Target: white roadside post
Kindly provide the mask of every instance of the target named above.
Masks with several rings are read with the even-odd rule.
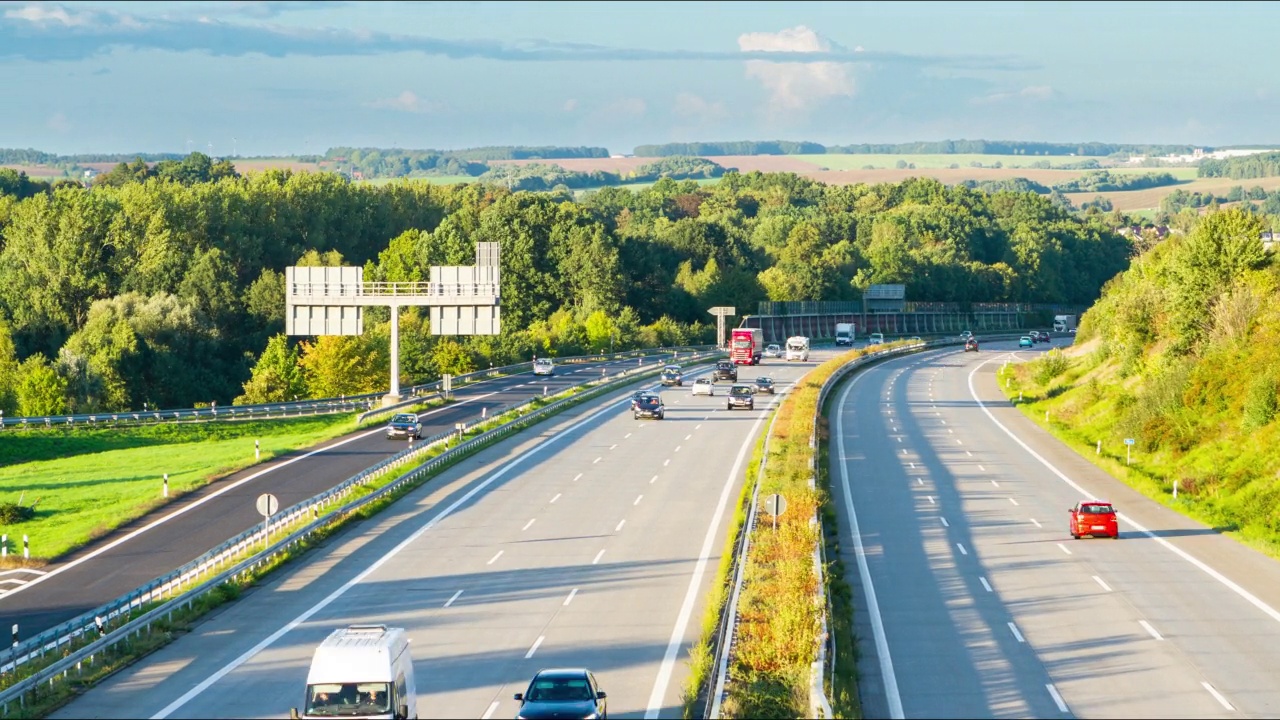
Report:
[[[166,472],[163,477],[163,497],[168,499],[169,495],[169,490],[168,475]]]
[[[260,441],[255,439],[255,460],[260,462],[260,454],[261,456],[260,447]]]

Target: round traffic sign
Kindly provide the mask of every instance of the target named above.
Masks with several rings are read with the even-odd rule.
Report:
[[[786,500],[779,494],[775,493],[766,497],[764,503],[764,508],[767,513],[775,517],[779,516],[786,510]]]
[[[279,504],[277,497],[269,493],[264,493],[257,498],[256,503],[256,507],[258,512],[265,517],[269,517],[277,512]]]

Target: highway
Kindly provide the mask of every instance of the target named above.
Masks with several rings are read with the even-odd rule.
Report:
[[[1062,445],[1004,400],[994,375],[1002,362],[1034,359],[1049,348],[1018,351],[1013,343],[992,343],[976,354],[949,348],[883,362],[860,374],[837,393],[831,420],[832,497],[839,510],[846,575],[855,588],[861,694],[866,716],[902,718],[1057,717],[1280,717],[1280,564],[1141,496]],[[1121,539],[1072,540],[1067,530],[1067,508],[1088,496],[1114,501],[1119,511]]]
[[[775,397],[759,394],[755,411],[726,411],[724,382],[714,397],[692,396],[688,388],[665,388],[666,420],[633,420],[627,390],[583,405],[478,454],[380,514],[326,541],[304,560],[246,594],[164,648],[112,677],[53,717],[282,717],[301,703],[311,652],[332,629],[346,624],[378,622],[408,629],[418,686],[417,713],[422,718],[514,717],[518,704],[511,699],[542,666],[586,666],[594,671],[608,697],[612,717],[679,717],[688,650],[700,632],[706,594],[717,567],[751,450]],[[768,373],[782,389],[831,353],[818,351],[807,364],[768,360],[759,368],[740,368],[741,381]]]
[[[406,448],[408,443],[386,440],[382,425],[336,439],[315,448],[292,453],[249,468],[212,483],[146,515],[59,562],[42,568],[47,574],[0,595],[0,624],[7,629],[16,623],[24,639],[111,601],[177,568],[261,521],[254,504],[257,496],[265,492],[274,493],[283,509],[327,490],[360,471]],[[544,385],[552,393],[599,376],[603,366],[610,373],[638,364],[635,358],[604,363],[559,366],[554,376],[534,376],[530,372],[473,383],[455,391],[453,403],[421,413],[424,438],[453,428],[457,422],[478,420],[484,408],[490,413],[543,392]]]

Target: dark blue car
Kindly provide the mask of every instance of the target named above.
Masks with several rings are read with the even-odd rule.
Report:
[[[579,668],[541,669],[531,681],[526,692],[514,694],[514,699],[521,702],[516,719],[538,720],[556,718],[580,718],[585,720],[606,719],[607,715],[606,693],[600,688],[593,674],[588,670]]]

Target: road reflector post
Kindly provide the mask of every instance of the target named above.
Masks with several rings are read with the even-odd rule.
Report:
[[[0,558],[7,558],[7,534],[3,534],[0,538]]]
[[[163,497],[168,499],[169,495],[169,489],[168,476],[165,472],[163,479]]]
[[[543,388],[543,395],[545,398],[548,394],[548,386],[544,385]]]
[[[1176,477],[1173,481],[1172,494],[1174,499],[1177,499],[1178,493],[1178,480]]]
[[[260,441],[255,439],[255,460],[260,460]]]
[[[1021,403],[1023,400],[1023,393],[1021,390],[1019,393],[1019,402]]]
[[[1101,446],[1101,440],[1098,440],[1097,443],[1096,454],[1100,456]]]
[[[1045,412],[1045,421],[1048,422],[1049,418],[1049,412],[1047,409]]]
[[[23,536],[23,550],[24,560],[29,558],[29,537],[26,533]]]

